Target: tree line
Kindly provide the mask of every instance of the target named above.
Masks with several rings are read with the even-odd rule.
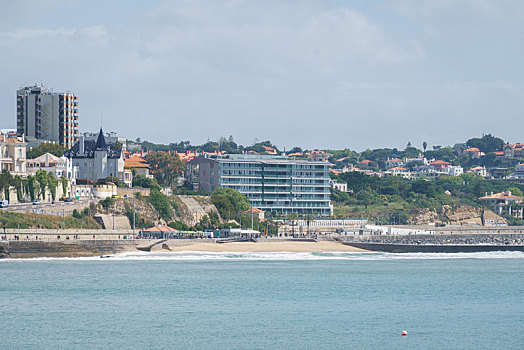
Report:
[[[10,195],[12,190],[15,189],[18,202],[22,202],[27,194],[33,202],[37,198],[45,199],[47,189],[48,190],[53,201],[55,201],[58,186],[61,185],[64,194],[67,193],[68,179],[64,177],[57,179],[53,173],[42,170],[38,170],[34,175],[30,175],[24,178],[19,175],[13,176],[8,170],[3,170],[0,174],[0,189],[3,199],[10,200]]]

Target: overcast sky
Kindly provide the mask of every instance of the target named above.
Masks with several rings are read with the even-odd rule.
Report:
[[[16,128],[16,89],[23,84],[43,83],[57,91],[69,90],[79,95],[80,131],[95,131],[102,125],[106,131],[116,131],[122,136],[166,143],[184,140],[199,143],[231,135],[241,144],[269,139],[282,149],[297,145],[309,148],[349,148],[358,150],[380,147],[404,147],[408,141],[419,148],[424,140],[431,146],[451,144],[489,132],[512,142],[524,142],[524,0],[457,0],[269,1],[231,1],[33,0],[16,1],[0,0],[0,128]]]

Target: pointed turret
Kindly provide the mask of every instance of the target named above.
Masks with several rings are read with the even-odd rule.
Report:
[[[108,149],[105,138],[103,132],[102,128],[101,128],[98,136],[95,148],[95,150],[99,151],[104,150],[108,150]]]

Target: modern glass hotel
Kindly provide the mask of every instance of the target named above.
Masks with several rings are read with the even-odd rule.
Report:
[[[331,216],[329,173],[330,163],[289,158],[284,156],[229,154],[194,158],[187,166],[187,178],[194,186],[207,192],[211,192],[218,187],[235,189],[248,197],[252,206],[262,210],[285,215],[293,213],[302,214],[311,214],[315,216]]]

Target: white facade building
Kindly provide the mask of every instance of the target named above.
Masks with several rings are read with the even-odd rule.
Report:
[[[333,189],[343,192],[348,192],[348,188],[347,183],[343,182],[339,182],[334,180],[330,180],[330,184]]]
[[[46,153],[34,159],[27,160],[27,173],[33,175],[39,170],[43,170],[47,172],[52,172],[55,176],[57,178],[65,177],[69,179],[74,183],[74,179],[76,179],[78,175],[78,167],[74,167],[72,160],[66,157],[58,157],[50,153]]]
[[[19,140],[15,137],[9,137],[4,134],[0,134],[0,170],[4,170],[8,171],[13,175],[26,175],[26,143]]]
[[[78,167],[78,179],[84,179],[92,181],[96,181],[111,176],[115,177],[131,186],[132,177],[124,170],[124,159],[122,149],[117,147],[114,143],[106,143],[105,137],[101,128],[96,142],[92,140],[85,141],[82,135],[78,142],[69,150],[65,152],[65,156],[72,159],[73,165]]]
[[[478,166],[478,167],[471,168],[470,171],[471,171],[477,175],[483,177],[487,177],[487,170],[486,168],[482,166]]]
[[[458,176],[464,173],[462,166],[450,166],[445,168],[442,170],[446,172],[451,176]]]
[[[404,163],[401,159],[397,158],[391,158],[393,159],[388,159],[386,162],[386,168],[395,167],[401,167],[405,164]]]

